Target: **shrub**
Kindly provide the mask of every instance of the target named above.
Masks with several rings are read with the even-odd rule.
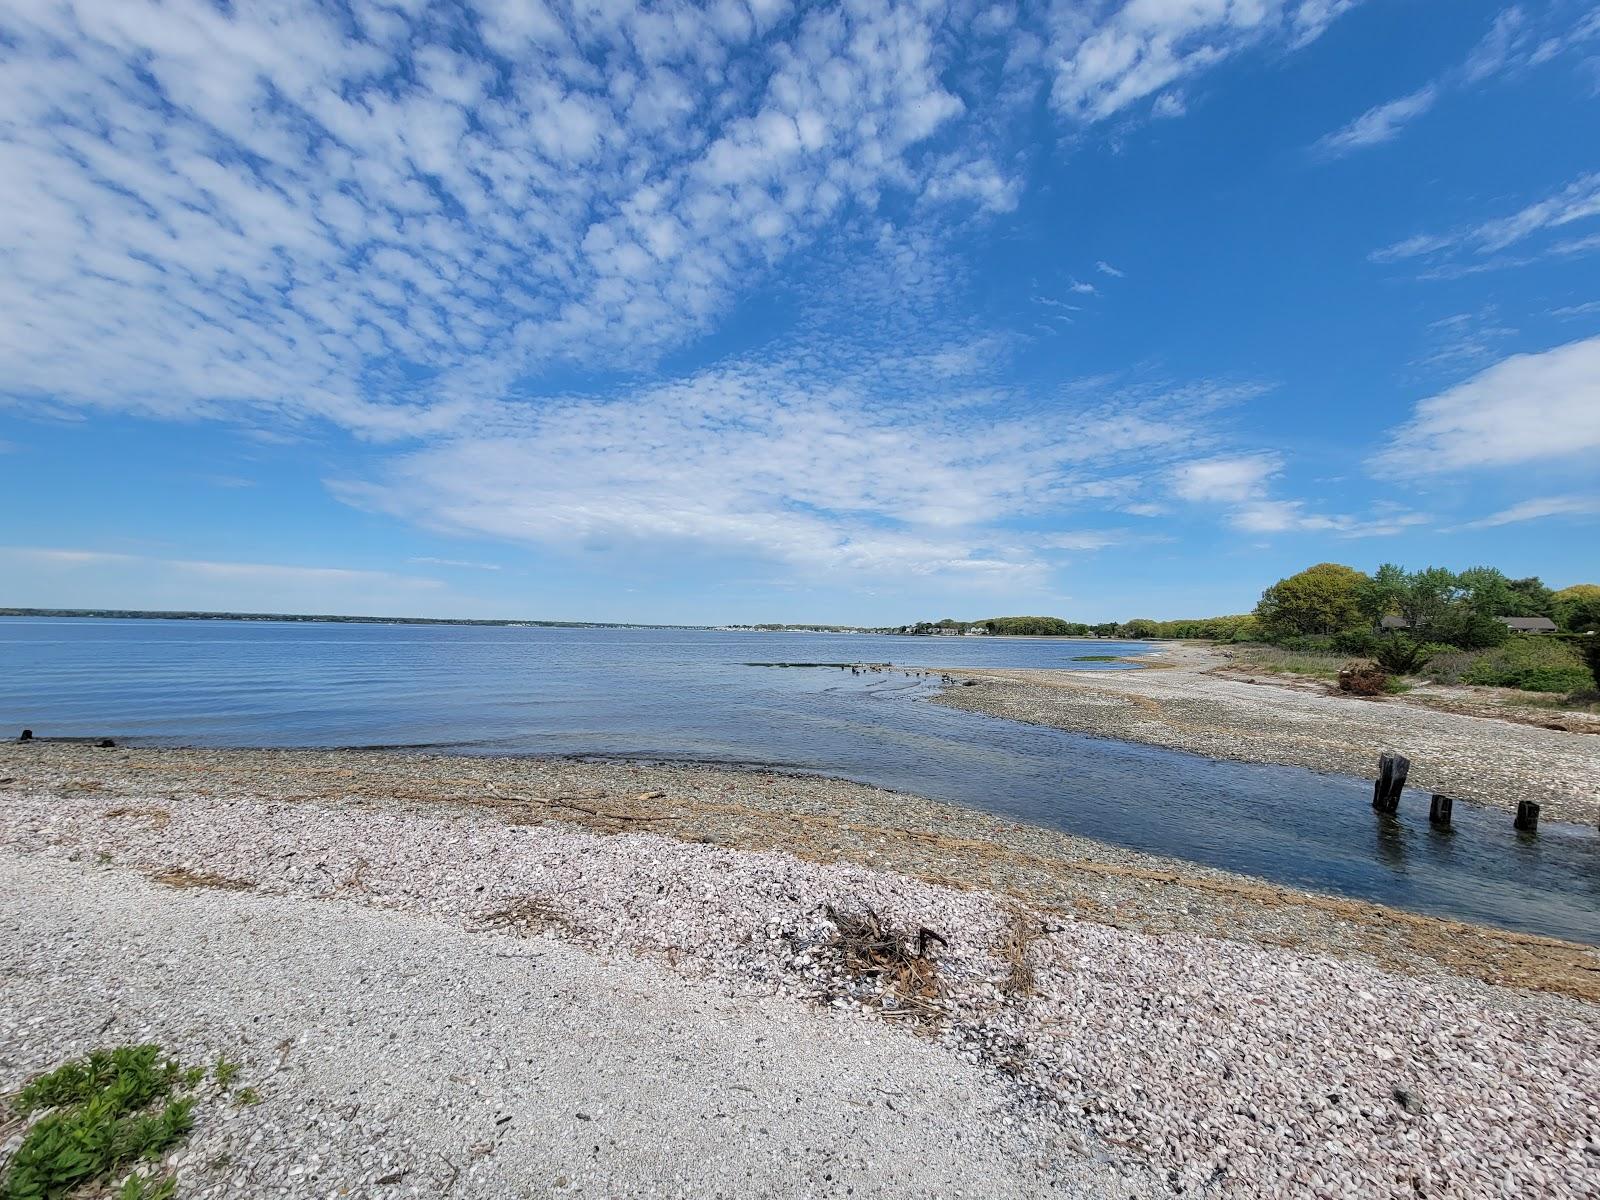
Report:
[[[1374,657],[1380,666],[1393,674],[1413,674],[1426,664],[1431,656],[1432,646],[1396,633],[1381,638]]]
[[[1572,692],[1591,684],[1591,675],[1581,655],[1572,645],[1554,638],[1517,636],[1498,648],[1481,653],[1463,674],[1463,682],[1483,686],[1505,686],[1545,692]]]
[[[1466,651],[1450,648],[1432,656],[1422,673],[1429,679],[1442,684],[1458,684],[1463,682],[1465,675],[1482,655],[1478,652]]]
[[[1368,629],[1352,629],[1337,634],[1331,639],[1332,647],[1336,652],[1354,656],[1371,656],[1378,649],[1379,637]]]

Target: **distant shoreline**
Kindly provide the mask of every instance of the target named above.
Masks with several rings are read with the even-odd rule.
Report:
[[[406,617],[360,615],[220,612],[180,610],[140,610],[41,608],[0,608],[0,618],[227,621],[298,624],[309,623],[454,626],[515,628],[634,629],[690,630],[714,632],[905,637],[917,637],[932,640],[963,638],[967,635],[928,635],[902,634],[889,629],[833,627],[766,629],[753,626],[517,619],[508,618],[490,619]],[[984,638],[1057,642],[1117,643],[1146,642],[1150,639],[1072,635],[986,634]]]
[[[0,608],[0,617],[68,619],[183,620],[256,622],[265,623],[305,623],[570,628],[685,629],[709,629],[709,626],[643,623],[569,621],[557,620],[441,618],[357,615],[218,612],[173,610],[63,609]]]

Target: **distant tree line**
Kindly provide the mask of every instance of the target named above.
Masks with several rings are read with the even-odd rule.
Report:
[[[1228,641],[1245,640],[1255,635],[1255,617],[1242,615],[1163,621],[1141,618],[1120,622],[1084,623],[1046,616],[1014,616],[986,618],[973,621],[960,621],[950,618],[901,626],[889,631],[902,634],[926,636],[976,633],[991,636],[1044,636],[1142,639],[1161,638],[1196,638]]]
[[[1371,574],[1339,563],[1320,563],[1276,582],[1265,590],[1252,613],[1161,621],[1141,617],[1118,622],[1085,623],[1047,616],[1003,616],[963,622],[950,618],[898,626],[885,632],[923,636],[956,635],[1094,637],[1262,642],[1293,650],[1372,658],[1393,674],[1412,674],[1435,661],[1431,674],[1442,681],[1514,686],[1546,691],[1577,691],[1588,687],[1592,671],[1600,671],[1600,584],[1578,584],[1554,591],[1536,577],[1512,579],[1494,567],[1480,566],[1457,572],[1435,566],[1412,571],[1388,562]],[[1506,618],[1549,618],[1553,636],[1529,636],[1511,631]]]

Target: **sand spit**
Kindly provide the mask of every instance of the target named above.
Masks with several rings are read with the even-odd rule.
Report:
[[[938,847],[914,798],[826,781],[682,768],[341,754],[150,752],[48,746],[0,751],[0,956],[8,994],[0,1024],[1,1087],[97,1041],[160,1037],[200,1055],[241,1055],[264,1103],[207,1113],[181,1164],[187,1195],[701,1195],[822,1195],[1593,1196],[1600,1187],[1600,1009],[1566,995],[1491,986],[1409,946],[1380,967],[1367,954],[1361,917],[1242,890],[1220,871],[1162,883],[1159,862],[1060,839],[1058,869],[1105,910],[1091,915],[993,888],[932,882],[932,861],[1002,879],[1002,859],[1048,856],[1047,841],[1005,843],[1006,822],[973,823]],[[923,973],[869,972],[840,930],[870,912],[913,957],[917,930],[930,931]],[[1510,939],[1559,978],[1600,967],[1593,952],[1541,939]],[[647,833],[701,807],[703,838],[790,840],[806,856]],[[1202,933],[1204,907],[1214,901],[1259,936]],[[869,830],[863,843],[817,823],[825,809]],[[1269,929],[1315,941],[1316,951],[1263,944]],[[922,862],[922,877],[865,863]]]
[[[1378,750],[1396,750],[1412,759],[1411,786],[1511,809],[1523,798],[1541,803],[1545,818],[1594,825],[1600,818],[1600,736],[1441,710],[1394,697],[1359,698],[1330,693],[1325,687],[1223,672],[1229,661],[1216,651],[1174,645],[1152,660],[1159,670],[951,669],[944,672],[968,685],[948,688],[934,702],[1005,718],[1239,761],[1282,764],[1370,777]]]

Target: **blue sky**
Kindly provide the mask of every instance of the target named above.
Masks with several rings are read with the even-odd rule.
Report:
[[[1029,611],[1097,619],[1241,612],[1273,578],[1317,561],[1499,566],[1561,586],[1600,574],[1600,5],[1462,0],[1066,0],[1044,5],[726,0],[712,6],[534,2],[10,0],[0,19],[0,603],[623,620],[884,622]]]

